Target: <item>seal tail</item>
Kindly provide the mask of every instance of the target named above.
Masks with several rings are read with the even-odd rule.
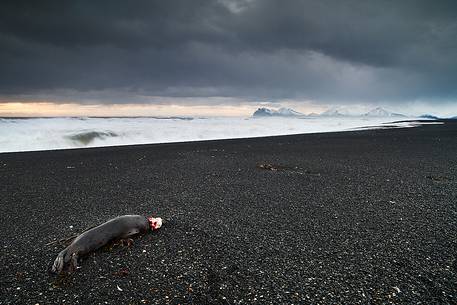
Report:
[[[65,264],[65,258],[67,251],[65,248],[64,250],[60,252],[54,262],[51,271],[52,269],[52,272],[57,274],[62,272],[63,268]]]

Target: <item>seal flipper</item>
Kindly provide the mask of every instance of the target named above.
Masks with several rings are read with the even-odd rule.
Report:
[[[55,273],[61,273],[66,262],[67,250],[68,249],[63,249],[58,255],[54,262],[51,270]]]
[[[70,261],[69,272],[73,272],[77,269],[78,265],[78,255],[77,253],[73,253],[72,255],[71,253]]]

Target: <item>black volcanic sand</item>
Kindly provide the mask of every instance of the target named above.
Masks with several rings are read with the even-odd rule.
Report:
[[[385,304],[392,303],[415,304],[457,304],[457,123],[446,124],[400,129],[375,130],[248,139],[58,151],[0,154],[1,276],[1,304],[145,304],[186,303],[243,304],[247,303],[278,304]],[[112,245],[85,257],[76,273],[68,276],[56,277],[47,273],[51,264],[64,245],[46,243],[69,236],[121,214],[158,214],[166,220],[162,229],[135,239],[134,246]]]

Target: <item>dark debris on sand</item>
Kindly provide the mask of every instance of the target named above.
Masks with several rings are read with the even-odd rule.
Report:
[[[24,153],[0,154],[0,211],[2,227],[1,250],[0,304],[334,304],[457,304],[457,127],[454,122],[403,129],[371,130],[349,132],[233,140]],[[73,274],[57,277],[47,272],[63,245],[50,242],[64,238],[119,215],[130,213],[162,216],[166,221],[160,230],[135,238],[132,246],[115,245],[100,250],[82,259],[79,269]],[[259,164],[271,164],[270,170],[259,168]]]

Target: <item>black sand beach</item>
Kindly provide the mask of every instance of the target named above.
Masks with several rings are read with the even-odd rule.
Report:
[[[207,304],[401,304],[457,304],[457,123],[448,122],[443,125],[431,125],[415,128],[376,130],[249,139],[40,152],[0,154],[1,276],[1,304]],[[121,214],[152,214],[163,217],[166,221],[159,231],[136,238],[133,247],[116,245],[101,250],[83,259],[77,272],[67,277],[58,277],[48,274],[48,269],[63,245],[46,243],[69,236]]]

